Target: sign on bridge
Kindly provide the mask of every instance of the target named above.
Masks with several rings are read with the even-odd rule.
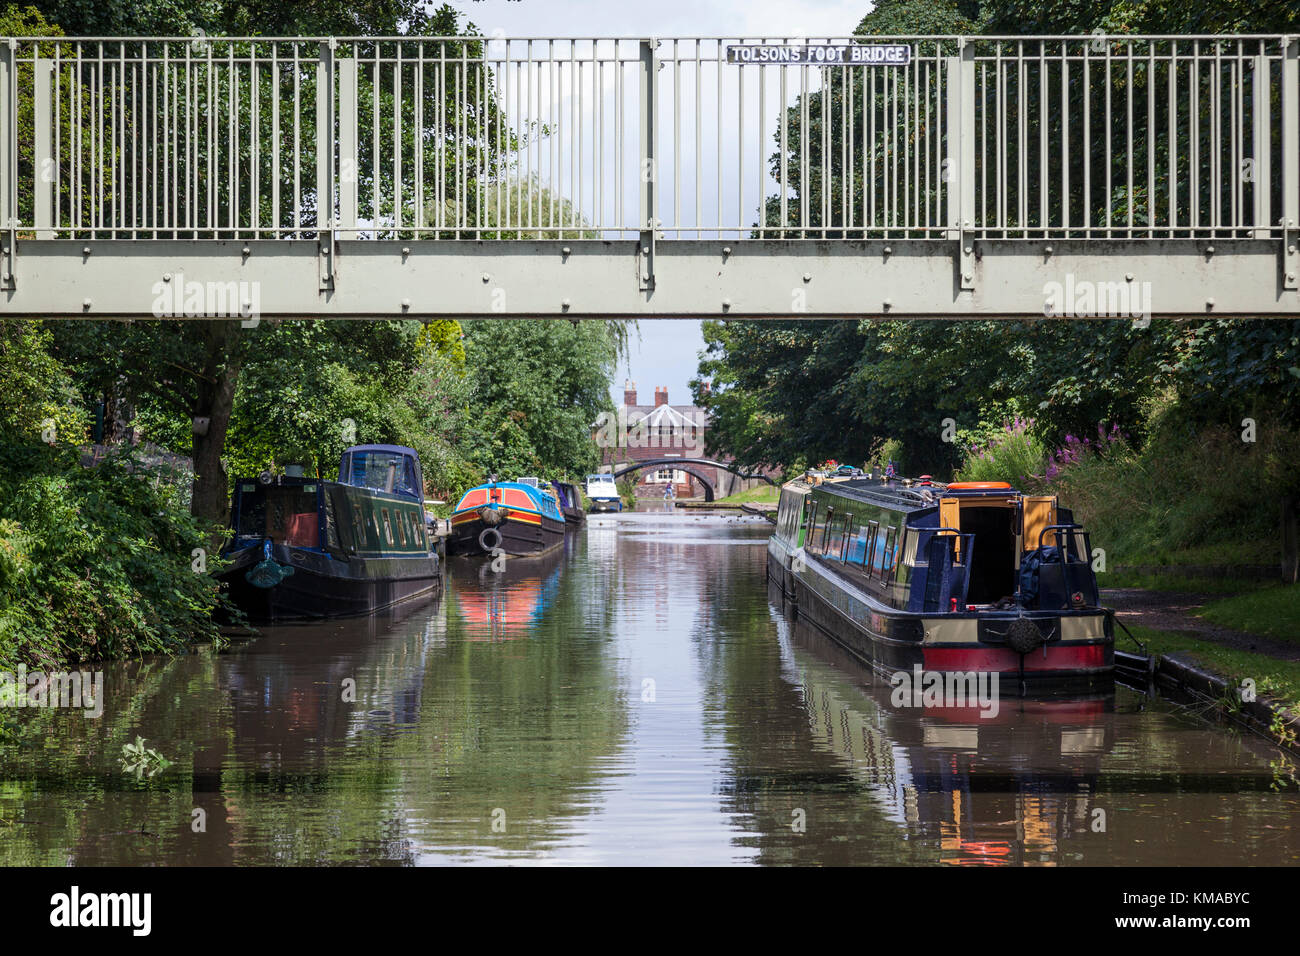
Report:
[[[820,65],[907,66],[911,61],[911,46],[904,44],[791,45],[787,44],[751,44],[727,46],[727,62],[741,64]]]

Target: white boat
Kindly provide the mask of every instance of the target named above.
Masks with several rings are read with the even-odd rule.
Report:
[[[622,505],[616,482],[612,474],[589,474],[586,479],[586,493],[591,503],[590,512],[616,512],[621,511]]]

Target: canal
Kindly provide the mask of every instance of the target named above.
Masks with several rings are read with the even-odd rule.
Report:
[[[511,863],[1129,865],[1286,864],[1300,859],[1296,794],[1275,792],[1268,744],[1212,725],[1178,707],[1122,688],[1102,698],[1047,701],[1003,700],[998,715],[894,707],[890,690],[819,636],[787,622],[763,584],[767,523],[735,514],[656,510],[592,518],[548,564],[508,563],[504,571],[453,561],[444,598],[379,619],[276,628],[223,652],[124,663],[105,669],[104,716],[93,720],[76,711],[0,711],[0,864],[114,864]],[[171,763],[151,778],[124,771],[122,747],[139,737]]]

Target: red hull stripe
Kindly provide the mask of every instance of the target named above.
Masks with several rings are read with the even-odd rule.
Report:
[[[1020,655],[1011,649],[982,647],[972,648],[936,648],[923,648],[923,666],[928,670],[953,671],[985,671],[1016,672],[1020,665]],[[1107,666],[1105,658],[1106,645],[1102,644],[1049,647],[1045,657],[1040,648],[1024,656],[1024,668],[1026,672],[1044,672],[1099,668]]]
[[[542,514],[534,512],[525,512],[512,508],[510,515],[505,521],[534,524],[541,524]],[[453,525],[461,524],[481,519],[476,510],[453,515],[452,520]]]

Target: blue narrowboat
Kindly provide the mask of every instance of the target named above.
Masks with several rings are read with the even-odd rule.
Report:
[[[491,481],[467,490],[456,506],[451,519],[451,531],[447,544],[448,553],[454,555],[493,555],[499,552],[514,556],[529,556],[543,554],[563,544],[566,522],[557,499],[551,491],[520,482]]]
[[[1007,686],[1091,689],[1114,681],[1114,632],[1111,614],[1100,605],[1088,535],[1053,495],[1025,495],[1003,482],[946,483],[888,477],[841,480],[807,477],[783,485],[775,532],[769,541],[767,579],[802,619],[806,619],[876,670],[887,675],[914,668],[947,673],[996,672]]]
[[[566,528],[571,531],[581,526],[585,519],[585,511],[582,504],[581,494],[577,486],[571,483],[562,481],[552,481],[551,486],[555,493],[566,522]]]
[[[426,527],[422,473],[416,451],[397,445],[357,445],[343,452],[337,481],[273,475],[237,479],[232,500],[233,539],[222,554],[231,564],[217,576],[227,585],[231,599],[251,619],[259,622],[366,614],[412,598],[437,594],[441,586],[441,565],[437,542]]]

